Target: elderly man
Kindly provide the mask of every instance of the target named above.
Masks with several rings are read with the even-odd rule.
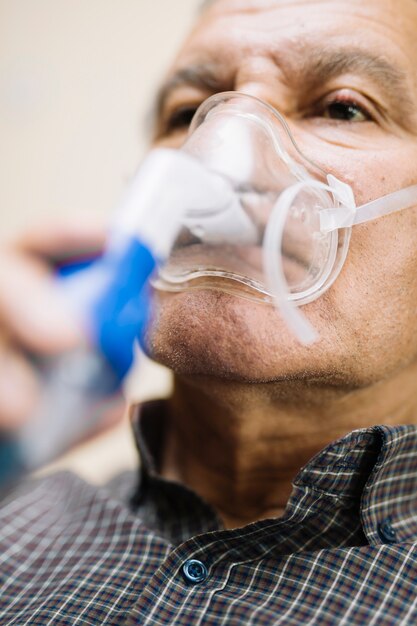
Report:
[[[320,336],[312,345],[301,345],[270,306],[212,289],[154,294],[154,319],[145,339],[150,356],[174,370],[176,388],[168,402],[155,402],[134,411],[134,427],[142,461],[140,477],[122,476],[106,489],[95,489],[71,474],[53,476],[8,499],[2,507],[0,624],[100,624],[405,625],[417,623],[417,343],[416,322],[417,282],[416,209],[412,208],[354,227],[348,258],[340,276],[324,295],[302,308]],[[297,137],[310,145],[308,157],[352,187],[359,204],[417,183],[417,38],[417,5],[415,0],[288,0],[219,0],[208,4],[176,60],[161,92],[155,143],[180,147],[196,107],[213,93],[234,90],[259,97],[284,115]],[[13,337],[14,350],[4,351],[5,364],[18,361],[17,344],[37,350],[59,351],[71,333],[58,311],[44,323],[41,310],[20,312],[18,292],[1,297],[3,333]],[[99,233],[88,231],[35,236],[3,253],[13,260],[15,282],[38,279],[41,303],[44,268],[39,258],[58,245],[69,247],[99,239]],[[23,413],[27,399],[5,399],[2,405],[4,423]],[[30,381],[30,372],[19,360],[22,380]]]

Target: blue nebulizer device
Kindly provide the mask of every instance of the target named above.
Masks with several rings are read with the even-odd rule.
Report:
[[[159,264],[166,260],[182,226],[182,219],[186,212],[196,207],[213,206],[224,201],[224,187],[213,184],[214,177],[196,160],[180,150],[158,148],[150,152],[134,177],[115,216],[103,254],[90,262],[63,267],[57,274],[57,286],[79,324],[84,339],[83,344],[73,351],[37,363],[42,382],[42,392],[39,404],[28,423],[15,433],[0,438],[0,488],[6,488],[23,475],[33,471],[55,458],[95,430],[106,409],[120,393],[123,382],[133,363],[135,343],[144,332],[150,312],[148,280]]]

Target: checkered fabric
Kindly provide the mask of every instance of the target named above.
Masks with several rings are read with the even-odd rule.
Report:
[[[212,508],[186,487],[162,479],[158,474],[158,453],[166,412],[164,403],[148,404],[135,428],[142,457],[141,473],[124,474],[105,488],[92,487],[68,472],[26,485],[1,505],[0,625],[51,625],[167,625],[348,626],[417,625],[417,426],[381,426],[355,431],[325,448],[298,473],[284,516],[278,519],[268,519],[234,530],[225,530]]]

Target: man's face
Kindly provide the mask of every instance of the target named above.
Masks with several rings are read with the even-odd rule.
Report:
[[[235,90],[256,96],[276,107],[286,118],[304,152],[320,166],[352,186],[358,205],[417,182],[417,0],[218,0],[204,14],[181,51],[171,71],[161,104],[158,141],[161,145],[182,145],[193,110],[214,92]],[[353,228],[350,250],[341,275],[327,293],[302,309],[321,337],[312,347],[301,346],[272,307],[220,292],[205,290],[172,294],[155,293],[155,318],[147,340],[151,355],[181,374],[214,376],[237,381],[271,381],[292,378],[345,386],[359,386],[384,378],[417,358],[417,245],[417,209],[409,209]]]

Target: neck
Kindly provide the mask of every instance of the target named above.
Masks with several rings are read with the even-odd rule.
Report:
[[[351,390],[318,387],[301,382],[241,385],[212,379],[176,379],[170,405],[171,417],[163,458],[162,472],[165,477],[178,480],[194,490],[214,507],[229,529],[269,517],[277,517],[282,513],[292,489],[292,480],[302,466],[329,443],[355,429],[380,424],[417,424],[417,392],[415,388],[417,364],[391,378],[363,389]]]

